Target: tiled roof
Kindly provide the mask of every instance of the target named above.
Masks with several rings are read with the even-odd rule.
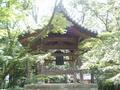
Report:
[[[93,30],[88,29],[83,26],[79,23],[78,19],[74,18],[74,16],[73,15],[68,13],[68,12],[62,3],[60,3],[58,9],[59,7],[59,11],[63,13],[63,14],[68,20],[74,24],[74,25],[80,32],[87,33],[91,36],[94,37],[98,34],[98,32]]]

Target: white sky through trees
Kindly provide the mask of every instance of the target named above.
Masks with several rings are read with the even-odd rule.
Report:
[[[46,17],[48,17],[52,15],[52,13],[54,6],[56,0],[35,0],[33,4],[33,10],[32,15],[33,13],[33,11],[36,15],[34,19],[31,14],[30,16],[29,14],[29,18],[28,16],[27,20],[25,20],[25,23],[29,26],[31,26],[33,28],[38,28],[42,25],[45,18]],[[72,0],[63,0],[63,3],[65,7],[71,8],[69,4],[69,2]],[[103,3],[107,0],[100,0],[101,3]],[[37,18],[37,22],[36,23],[35,19],[36,17]]]

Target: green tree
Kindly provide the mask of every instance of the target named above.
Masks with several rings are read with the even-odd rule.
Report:
[[[119,4],[120,2],[117,0],[111,0],[103,1],[85,0],[72,0],[71,3],[72,1],[73,8],[75,8],[81,13],[83,13],[83,16],[80,17],[83,18],[84,21],[81,23],[85,26],[89,28],[95,27],[95,29],[101,29],[107,31],[103,33],[96,37],[96,39],[89,39],[82,42],[79,47],[83,52],[81,56],[82,56],[85,61],[85,62],[82,67],[90,70],[96,74],[96,77],[98,81],[98,83],[106,83],[110,82],[116,84],[120,84],[120,79],[119,81],[120,74],[120,70],[119,68],[120,64],[119,53],[120,49],[119,45],[120,37],[119,38],[120,32],[120,9]]]
[[[90,69],[91,70],[96,74],[96,77],[98,81],[99,84],[99,82],[106,83],[110,82],[116,84],[120,84],[120,79],[119,81],[120,73],[120,58],[119,60],[120,56],[119,54],[120,48],[119,44],[120,38],[120,33],[119,31],[117,32],[109,33],[105,34],[107,33],[100,35],[100,36],[98,40],[99,40],[99,42],[96,46],[95,44],[92,49],[86,53],[85,52],[84,57],[87,61],[83,64],[82,68]]]
[[[21,48],[19,41],[18,43],[18,38],[17,38],[19,34],[19,28],[17,26],[20,20],[23,20],[26,15],[30,2],[29,0],[18,1],[14,0],[1,0],[0,3],[0,35],[1,33],[0,40],[0,52],[1,50],[0,59],[0,73],[1,71],[0,78],[0,84],[1,88],[3,87],[4,89],[4,83],[7,76],[9,76],[9,82],[8,87],[14,86],[16,83],[17,79],[19,79],[20,76],[24,76],[21,74],[25,73],[23,71],[24,70],[22,66],[21,67],[22,63],[20,66],[21,61],[20,58],[24,56],[25,56],[25,51],[22,46]],[[17,76],[18,78],[16,79]],[[22,67],[22,70],[21,69]]]
[[[21,45],[18,40],[18,36],[19,36],[21,32],[20,31],[21,28],[19,27],[20,21],[24,21],[24,20],[29,13],[30,13],[32,5],[30,4],[32,3],[31,0],[1,0],[0,3],[0,40],[0,86],[1,86],[0,88],[5,88],[6,81],[6,77],[10,76],[9,77],[8,87],[15,87],[16,85],[23,86],[22,83],[20,85],[20,81],[21,81],[27,77],[27,79],[29,79],[30,73],[34,74],[32,70],[36,68],[34,67],[35,63],[35,57],[27,53],[26,51]],[[66,20],[61,14],[56,14],[55,11],[57,7],[57,0],[56,0],[55,7],[53,11],[53,15],[51,16],[49,20],[47,20],[47,24],[44,25],[42,30],[38,29],[38,32],[41,36],[44,32],[45,34],[45,35],[50,31],[56,32],[60,32],[60,33],[64,31],[63,29],[66,28],[67,25]],[[27,28],[31,33],[32,29],[28,28]],[[63,23],[64,23],[64,25],[60,24]],[[59,19],[60,17],[60,21]]]
[[[77,10],[78,10],[79,13],[81,13],[79,17],[80,19],[80,17],[83,18],[82,23],[85,26],[89,28],[96,29],[97,29],[100,30],[98,29],[109,31],[113,31],[120,30],[120,8],[119,10],[120,6],[119,7],[120,2],[117,0],[109,0],[103,1],[95,0],[97,1],[93,0],[71,0],[70,4]]]

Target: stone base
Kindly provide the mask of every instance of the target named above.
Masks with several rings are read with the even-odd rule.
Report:
[[[98,90],[97,87],[97,85],[95,84],[84,84],[74,83],[72,84],[65,83],[61,84],[41,84],[27,85],[25,86],[25,90]]]

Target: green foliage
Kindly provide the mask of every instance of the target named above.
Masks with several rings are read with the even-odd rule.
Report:
[[[77,9],[77,10],[83,14],[83,17],[79,16],[80,17],[84,19],[84,22],[81,24],[84,24],[86,27],[96,29],[100,29],[108,31],[113,31],[120,30],[120,5],[119,7],[120,2],[117,0],[107,0],[103,1],[99,0],[95,1],[96,0],[71,0],[73,8]]]
[[[52,22],[53,29],[52,30],[53,33],[65,33],[66,32],[65,29],[68,25],[68,23],[65,17],[61,14],[56,14]]]
[[[98,80],[101,82],[102,80],[102,82],[106,82],[110,81],[115,83],[113,84],[120,84],[119,81],[120,77],[119,79],[120,69],[120,53],[119,55],[120,47],[120,41],[119,43],[120,39],[120,32],[118,31],[119,32],[108,33],[100,35],[99,40],[101,41],[97,46],[92,48],[91,50],[84,54],[84,58],[87,60],[89,60],[81,67],[84,68],[90,69],[95,72],[96,75]]]
[[[83,20],[82,24],[87,27],[90,28],[99,30],[100,28],[100,31],[105,30],[109,32],[102,33],[96,38],[88,39],[82,42],[79,47],[81,56],[82,56],[85,61],[86,61],[81,68],[85,69],[89,69],[90,71],[95,73],[99,84],[99,82],[102,82],[104,84],[109,83],[120,84],[119,82],[120,80],[119,76],[120,72],[120,50],[120,42],[119,44],[120,38],[120,5],[119,7],[120,2],[117,0],[107,0],[103,1],[97,0],[98,1],[92,0],[71,0],[72,3],[71,6],[79,11],[84,16],[80,16]]]
[[[11,40],[15,40],[11,42],[7,40],[9,40],[10,39],[6,36],[1,38],[0,41],[1,42],[0,45],[1,54],[0,55],[0,73],[1,71],[0,76],[0,85],[2,85],[1,88],[4,87],[14,87],[16,85],[21,86],[23,87],[26,82],[27,84],[26,80],[28,79],[23,79],[24,77],[28,78],[26,77],[30,78],[29,77],[28,73],[30,73],[29,69],[30,69],[32,74],[34,70],[32,69],[35,69],[31,67],[35,64],[35,57],[31,56],[31,55],[26,53],[25,49],[21,46],[17,39],[18,34],[16,37],[13,37],[12,36],[14,36],[14,33],[9,34],[11,35],[11,39]],[[7,76],[9,76],[8,81],[9,79],[9,83],[8,84],[5,82],[3,81],[5,81]],[[8,44],[11,43],[10,45]],[[3,85],[5,84],[6,86]],[[4,42],[3,40],[4,38]]]
[[[18,22],[19,20],[23,19],[24,15],[25,17],[27,12],[26,11],[28,10],[26,10],[28,7],[31,1],[29,0],[21,0],[23,1],[17,0],[5,0],[7,1],[1,0],[0,5],[0,23],[3,24],[3,27],[9,24],[9,27],[14,27],[14,23]]]
[[[17,31],[21,28],[18,28],[18,25],[20,21],[24,20],[29,11],[31,7],[30,4],[31,4],[31,0],[6,0],[8,1],[1,0],[0,3],[0,88],[5,88],[19,86],[23,87],[25,85],[23,84],[35,82],[34,78],[31,78],[29,74],[31,74],[32,73],[34,77],[35,67],[35,57],[30,55],[26,51],[21,45],[18,41],[18,37],[20,33],[20,31]],[[51,31],[55,33],[59,32],[60,33],[64,33],[64,29],[67,27],[68,23],[67,21],[62,14],[56,14],[55,17],[54,17],[50,27],[52,27],[51,30]],[[8,83],[4,80],[6,80],[6,77],[8,77]],[[44,29],[44,32],[48,32],[47,30],[45,31]],[[31,38],[30,39],[31,41]]]
[[[89,38],[91,39],[87,39],[82,42],[80,42],[79,49],[82,50],[88,50],[92,49],[92,48],[97,46],[101,41],[97,38]]]
[[[24,90],[24,89],[18,86],[17,86],[13,88],[9,88],[6,90]]]
[[[46,25],[48,24],[50,17],[43,17],[43,20],[42,21],[41,29],[38,29],[36,30],[38,33],[41,33],[41,36],[45,37],[44,36],[47,36],[49,32],[52,32],[52,33],[61,33],[62,34],[66,32],[66,28],[68,27],[69,24],[66,18],[64,17],[63,14],[59,13],[56,12],[53,19],[52,19],[52,21],[49,26]],[[45,30],[47,28],[47,30]],[[44,31],[42,32],[42,31]],[[47,27],[48,27],[48,28]],[[31,32],[32,33],[32,32]]]
[[[22,76],[23,77],[26,77],[26,70],[25,72],[26,66],[26,60],[22,57],[27,57],[25,49],[22,47],[18,41],[18,38],[17,38],[20,32],[19,31],[18,32],[19,28],[17,28],[17,23],[18,25],[19,21],[23,20],[26,15],[26,14],[28,10],[27,8],[29,7],[30,1],[31,0],[21,0],[23,1],[17,0],[1,0],[0,3],[0,88],[13,87],[16,85],[22,86],[17,82],[21,81]],[[9,81],[7,84],[6,80],[6,76],[7,77],[9,76],[8,81]]]

